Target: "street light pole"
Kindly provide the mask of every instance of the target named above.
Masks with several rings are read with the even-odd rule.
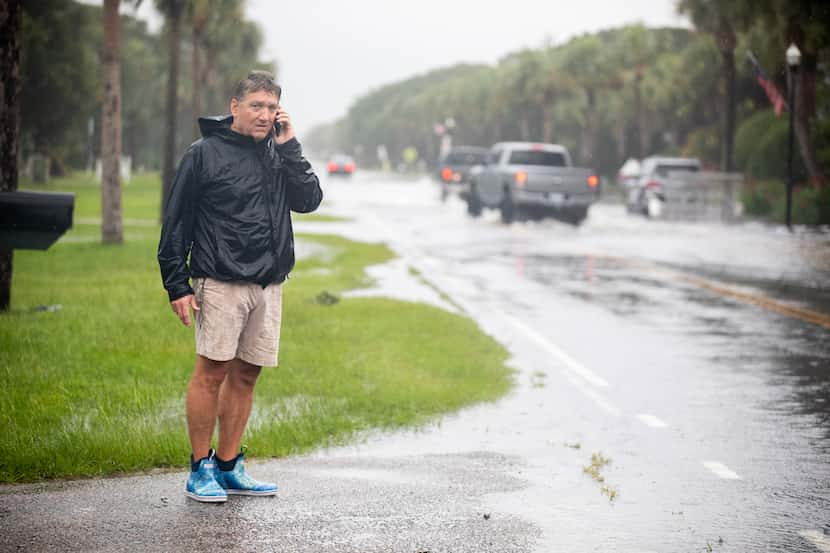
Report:
[[[799,50],[793,42],[786,51],[786,59],[789,70],[788,74],[789,78],[789,116],[788,159],[787,172],[788,176],[786,194],[786,224],[788,229],[792,231],[791,219],[792,213],[793,175],[793,150],[794,120],[796,108],[796,97],[795,90],[797,83],[797,73],[801,55]]]

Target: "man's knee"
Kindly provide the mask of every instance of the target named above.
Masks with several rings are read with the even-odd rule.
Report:
[[[262,368],[251,364],[236,358],[236,362],[230,374],[236,384],[244,387],[253,388],[255,385]]]
[[[215,361],[199,355],[196,362],[193,378],[201,385],[217,391],[225,379],[233,364],[233,360],[229,361]]]

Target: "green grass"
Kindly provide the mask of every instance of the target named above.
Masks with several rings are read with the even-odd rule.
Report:
[[[7,390],[0,397],[0,482],[10,482],[109,474],[185,464],[189,452],[184,419],[184,392],[193,364],[193,331],[174,318],[161,285],[155,256],[159,226],[125,225],[125,243],[120,246],[101,246],[97,224],[78,225],[47,252],[15,251],[11,312],[0,315],[0,372]],[[325,247],[327,255],[300,260],[285,290],[284,321],[279,368],[266,368],[258,383],[253,415],[244,439],[256,456],[282,456],[355,439],[364,430],[416,425],[471,403],[496,399],[510,387],[511,377],[505,366],[506,351],[468,319],[429,306],[385,299],[347,298],[328,306],[314,301],[323,290],[333,295],[368,284],[364,268],[393,257],[383,245],[356,243],[334,236],[298,237],[298,249],[313,241]],[[157,177],[138,177],[125,189],[124,218],[149,219],[158,211]],[[51,182],[51,189],[76,191],[76,217],[98,218],[97,185],[77,178]],[[32,310],[38,305],[62,305],[54,312]]]

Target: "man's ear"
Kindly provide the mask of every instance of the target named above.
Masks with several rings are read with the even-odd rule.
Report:
[[[232,98],[230,102],[230,111],[233,116],[236,117],[239,105],[239,102],[237,98]]]

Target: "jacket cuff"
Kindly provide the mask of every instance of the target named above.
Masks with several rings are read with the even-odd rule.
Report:
[[[293,137],[286,142],[282,144],[275,144],[276,148],[281,156],[292,157],[301,157],[302,153],[302,149],[300,144],[296,137]]]
[[[193,295],[194,293],[193,289],[188,285],[180,286],[173,289],[168,290],[168,294],[170,302],[172,302],[188,295]]]

